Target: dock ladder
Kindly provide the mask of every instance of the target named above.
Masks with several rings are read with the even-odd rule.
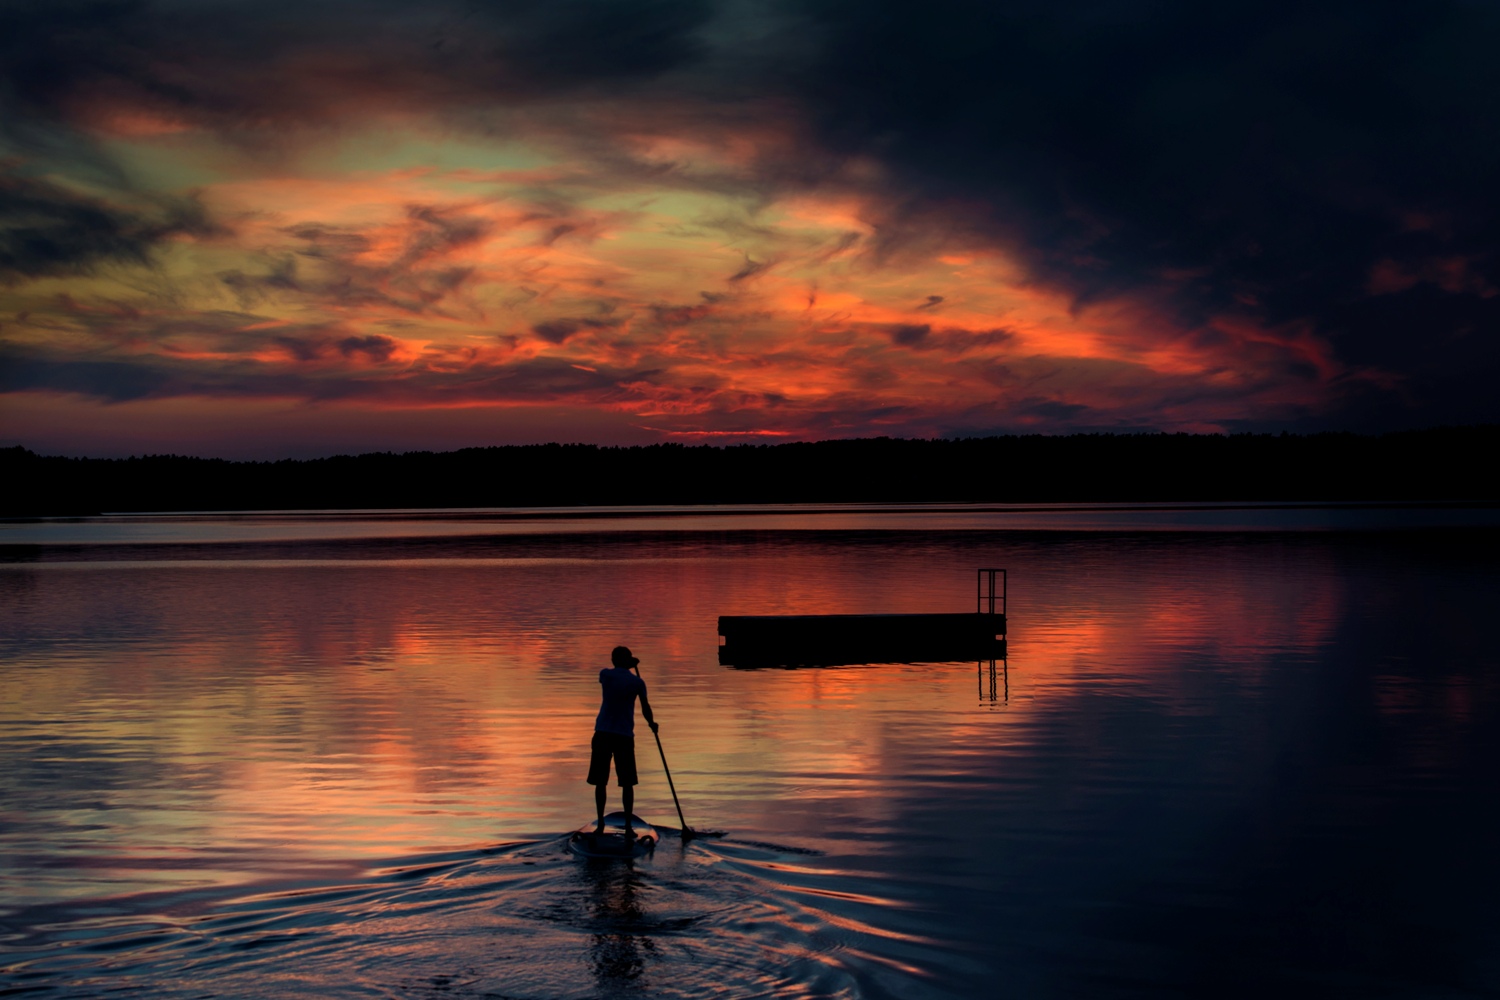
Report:
[[[995,639],[1004,641],[1006,637],[1008,586],[1008,576],[1005,568],[980,568],[977,572],[976,590],[977,594],[977,613],[981,615],[999,615],[1000,631],[995,635]],[[1002,646],[1001,657],[989,659],[987,700],[992,703],[1001,700],[1008,703],[1008,657],[1006,647]],[[986,700],[984,680],[984,660],[976,664],[979,677],[979,692],[981,701]],[[1001,681],[1002,697],[997,700],[997,680]]]

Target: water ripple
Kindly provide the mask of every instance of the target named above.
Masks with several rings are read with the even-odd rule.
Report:
[[[449,996],[545,997],[614,995],[758,997],[864,997],[937,995],[930,981],[935,940],[882,925],[880,912],[902,904],[867,890],[876,878],[805,864],[805,852],[782,852],[771,844],[700,841],[686,846],[669,834],[655,856],[635,862],[577,860],[560,839],[512,844],[486,850],[398,859],[365,871],[359,880],[242,889],[237,893],[158,893],[111,903],[118,912],[98,913],[99,906],[58,904],[14,915],[5,922],[6,991],[70,997],[136,989],[164,998],[212,995],[399,995],[431,989]]]

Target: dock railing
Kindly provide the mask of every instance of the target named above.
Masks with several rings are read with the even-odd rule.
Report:
[[[977,611],[982,614],[999,614],[1003,615],[1007,614],[1008,581],[1006,568],[979,568],[978,572],[977,585],[978,604]]]
[[[976,611],[981,615],[1000,615],[1003,622],[1007,621],[1008,585],[1007,571],[1003,568],[979,568],[976,586],[978,606]],[[1000,656],[988,658],[988,691],[986,700],[984,660],[977,662],[980,701],[993,703],[1000,701],[1008,704],[1009,695],[1007,646],[1002,644]],[[1005,625],[1001,624],[999,633],[995,635],[996,640],[1004,640],[1006,633]]]

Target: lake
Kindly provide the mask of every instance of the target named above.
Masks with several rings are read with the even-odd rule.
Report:
[[[111,517],[0,524],[0,995],[184,997],[1089,997],[1278,995],[1456,997],[1500,992],[1500,782],[1500,657],[1486,627],[1500,598],[1500,534],[1491,509],[1192,505],[1188,507],[503,511]],[[973,611],[977,567],[1008,569],[1009,641],[1006,661],[744,670],[718,664],[718,615]],[[610,647],[624,642],[639,656],[687,824],[725,834],[684,842],[654,743],[638,723],[638,812],[666,831],[654,855],[634,862],[581,860],[566,851],[566,834],[593,815],[587,748]]]

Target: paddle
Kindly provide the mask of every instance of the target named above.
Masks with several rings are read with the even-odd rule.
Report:
[[[686,824],[675,787],[665,756],[659,735],[655,727],[651,727],[669,785],[681,826],[681,839],[685,842],[700,836],[723,836],[722,831],[695,831]],[[640,676],[638,660],[633,668],[638,676]]]

